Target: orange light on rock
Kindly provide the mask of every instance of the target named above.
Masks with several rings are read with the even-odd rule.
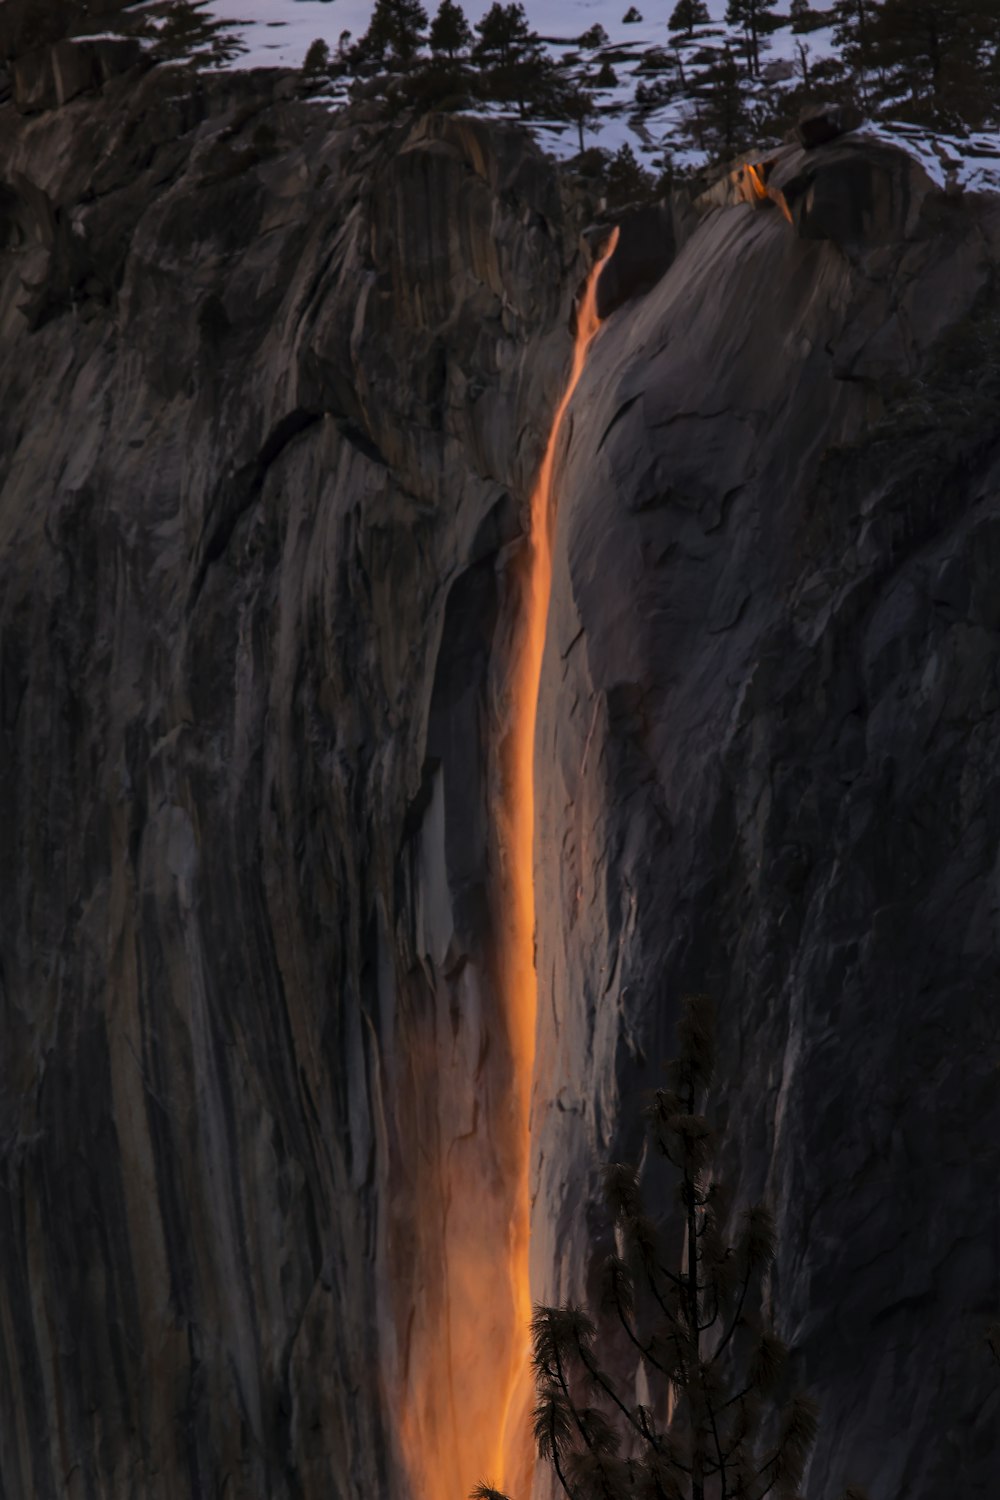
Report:
[[[768,195],[762,174],[754,164],[746,163],[744,168],[750,187],[752,196],[758,200],[767,199]]]
[[[414,1500],[462,1500],[483,1480],[521,1500],[529,1500],[535,1464],[530,1422],[534,1396],[530,1370],[529,1198],[530,1114],[534,1066],[537,989],[534,955],[535,901],[533,865],[535,725],[551,583],[551,542],[556,503],[554,476],[564,419],[600,321],[596,308],[597,276],[618,239],[615,229],[589,274],[577,311],[572,360],[530,499],[530,528],[511,579],[519,616],[510,674],[508,734],[499,749],[496,833],[501,862],[498,933],[501,1041],[506,1051],[505,1062],[493,1071],[482,1056],[483,1078],[471,1080],[470,1095],[484,1088],[483,1111],[474,1103],[468,1135],[452,1138],[441,1161],[427,1142],[421,1142],[421,1161],[427,1160],[417,1190],[441,1195],[442,1241],[412,1243],[410,1263],[435,1268],[414,1294],[420,1298],[420,1312],[400,1334],[404,1370],[397,1429]],[[438,1053],[412,1063],[422,1073],[424,1087],[448,1086]],[[502,1096],[488,1096],[502,1079]]]
[[[778,206],[789,223],[793,223],[793,218],[783,193],[777,188],[770,187],[765,178],[765,163],[758,165],[747,162],[736,174],[742,182],[745,201],[754,204],[771,201]]]
[[[518,1182],[510,1238],[510,1272],[515,1312],[509,1355],[509,1379],[500,1428],[499,1485],[520,1500],[528,1496],[535,1463],[529,1421],[533,1403],[528,1326],[532,1310],[529,1271],[530,1198],[530,1112],[535,1053],[537,982],[535,963],[534,810],[534,742],[552,574],[552,533],[557,504],[554,482],[556,460],[564,419],[584,368],[587,353],[601,323],[597,311],[597,285],[600,273],[616,246],[619,232],[615,227],[590,272],[578,307],[572,361],[566,385],[553,417],[548,440],[530,501],[530,536],[523,560],[524,617],[520,651],[512,675],[513,722],[502,767],[506,802],[499,815],[500,842],[505,855],[507,918],[501,944],[501,978],[515,1084]]]

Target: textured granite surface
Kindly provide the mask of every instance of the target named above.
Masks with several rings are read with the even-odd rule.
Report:
[[[370,106],[334,121],[281,78],[206,80],[140,67],[26,114],[0,103],[0,1260],[0,1496],[410,1498],[399,1468],[398,1412],[416,1409],[465,1474],[468,1382],[426,1397],[441,1326],[474,1310],[487,1340],[503,1282],[445,1289],[442,1266],[504,1240],[508,1190],[495,1143],[510,1083],[493,976],[497,864],[489,810],[518,605],[512,579],[530,482],[565,365],[590,211],[519,134],[468,121],[372,123]],[[682,988],[710,988],[720,1004],[725,1160],[741,1195],[769,1194],[781,1229],[774,1305],[825,1419],[806,1494],[816,1500],[853,1474],[880,1500],[993,1494],[1000,1394],[978,1331],[998,1301],[1000,1105],[997,963],[1000,684],[997,203],[937,195],[904,156],[847,138],[776,166],[795,222],[721,191],[663,221],[673,263],[641,297],[619,286],[570,416],[538,739],[539,1036],[534,1264],[539,1295],[580,1295],[588,1283],[599,1163],[638,1150],[640,1091],[656,1082]]]

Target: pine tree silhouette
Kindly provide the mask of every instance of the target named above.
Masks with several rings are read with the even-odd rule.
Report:
[[[695,107],[690,127],[700,146],[715,160],[731,159],[736,153],[748,145],[751,132],[751,123],[747,100],[747,80],[730,48],[726,46],[698,77],[691,90]]]
[[[589,92],[581,88],[570,88],[565,90],[562,99],[562,112],[566,118],[573,122],[577,129],[579,152],[583,154],[585,150],[585,132],[596,118],[596,110],[594,98]]]
[[[608,166],[606,181],[606,195],[609,208],[621,207],[629,203],[650,199],[654,185],[652,176],[642,168],[629,144],[625,142],[613,156]]]
[[[942,125],[984,123],[996,109],[996,97],[989,80],[998,49],[998,17],[995,0],[885,0],[875,11],[871,37],[874,59],[891,95],[909,94],[909,103],[901,111],[915,119]]]
[[[502,101],[516,101],[522,115],[528,114],[529,106],[542,106],[557,101],[559,91],[556,85],[554,67],[544,51],[539,36],[530,26],[523,6],[519,3],[502,4],[495,1],[474,29],[478,38],[472,50],[472,60],[483,68],[483,87],[487,96]]]
[[[655,1145],[675,1171],[686,1245],[679,1265],[672,1266],[657,1224],[647,1211],[637,1169],[618,1163],[606,1170],[606,1198],[615,1224],[616,1248],[602,1266],[599,1323],[581,1306],[536,1307],[532,1325],[533,1364],[537,1396],[533,1430],[539,1458],[551,1467],[563,1494],[574,1500],[794,1500],[817,1429],[817,1404],[801,1390],[779,1400],[788,1350],[760,1314],[762,1279],[774,1255],[774,1228],[767,1208],[755,1203],[734,1219],[723,1184],[712,1172],[716,1133],[704,1110],[714,1066],[714,1014],[704,995],[685,998],[678,1027],[679,1052],[646,1114]],[[653,1401],[643,1405],[609,1372],[615,1352],[613,1331],[644,1367]],[[484,1483],[472,1493],[476,1500],[509,1500]],[[843,1500],[864,1500],[863,1492],[853,1485]]]
[[[360,39],[354,51],[355,61],[364,62],[384,63],[388,57],[391,61],[405,65],[413,59],[422,44],[427,27],[427,14],[418,0],[376,0],[368,30]]]
[[[789,9],[792,25],[792,30],[796,33],[809,30],[814,15],[812,11],[808,0],[792,0]]]
[[[247,49],[235,34],[234,23],[215,20],[209,7],[211,0],[169,0],[169,3],[151,6],[140,18],[139,34],[148,36],[151,44],[151,55],[158,61],[189,61],[221,65],[232,60]]]
[[[871,76],[875,63],[876,36],[879,22],[879,6],[876,0],[835,0],[832,10],[834,25],[834,39],[840,50],[840,57],[844,67],[856,79],[862,102],[867,102]]]
[[[453,61],[457,54],[468,48],[472,40],[472,33],[464,13],[459,5],[452,0],[441,0],[440,6],[430,28],[429,41],[432,52],[436,54],[445,54]]]
[[[310,45],[306,53],[302,66],[304,73],[308,74],[321,75],[327,73],[330,67],[331,60],[328,44],[321,38],[316,38]]]
[[[726,19],[729,24],[743,27],[746,40],[748,63],[751,73],[756,77],[760,72],[760,56],[762,37],[767,28],[768,14],[774,7],[778,0],[729,0],[726,12]]]
[[[710,18],[706,0],[678,0],[668,22],[668,29],[673,32],[683,31],[692,36],[696,25],[707,23]]]

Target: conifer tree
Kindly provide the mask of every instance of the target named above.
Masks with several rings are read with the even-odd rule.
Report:
[[[526,114],[529,103],[549,102],[555,94],[553,68],[543,51],[539,35],[531,29],[523,6],[515,0],[507,5],[496,0],[474,29],[478,38],[472,50],[472,59],[484,70],[484,81],[487,93],[496,99],[517,101],[522,116]]]
[[[749,69],[754,76],[760,75],[760,64],[761,40],[767,25],[768,14],[775,6],[777,0],[728,0],[726,19],[730,25],[742,27],[745,34]]]
[[[626,142],[618,150],[609,163],[606,182],[607,205],[612,208],[649,198],[653,187],[652,177],[639,164],[630,145]]]
[[[731,158],[748,144],[750,128],[746,80],[730,48],[726,47],[700,75],[694,88],[695,112],[692,122],[693,131],[702,149],[717,161]]]
[[[582,157],[585,150],[585,131],[592,123],[596,115],[595,104],[592,94],[581,88],[575,87],[565,90],[562,101],[562,111],[567,119],[573,122],[577,129],[579,151]]]
[[[878,63],[893,87],[908,91],[917,117],[927,117],[936,123],[952,123],[964,118],[967,123],[978,123],[989,111],[986,83],[991,53],[996,44],[998,24],[995,0],[884,0],[877,11],[874,40]]]
[[[541,41],[529,25],[523,5],[519,3],[502,4],[500,0],[495,0],[475,28],[478,38],[473,51],[474,58],[486,66],[500,69],[512,67],[523,57],[538,50]]]
[[[759,1313],[761,1280],[774,1255],[773,1225],[762,1204],[746,1207],[733,1230],[725,1189],[712,1170],[716,1133],[704,1111],[714,1063],[713,1011],[705,996],[685,999],[678,1028],[680,1051],[646,1115],[656,1146],[676,1173],[686,1248],[675,1269],[645,1202],[637,1169],[616,1163],[606,1173],[606,1195],[616,1228],[616,1248],[602,1266],[599,1323],[581,1306],[537,1307],[531,1327],[537,1395],[533,1430],[540,1459],[550,1465],[568,1500],[793,1500],[817,1431],[817,1405],[801,1391],[779,1399],[788,1350]],[[652,1398],[647,1406],[610,1373],[611,1330],[644,1368]],[[478,1486],[473,1500],[508,1500],[487,1485]],[[864,1500],[863,1492],[852,1486],[844,1500]]]
[[[578,39],[578,45],[582,48],[593,50],[607,46],[609,42],[609,37],[604,27],[597,22],[581,35]]]
[[[668,29],[673,32],[684,32],[689,36],[693,35],[695,26],[706,23],[710,20],[708,8],[704,0],[678,0],[668,22]]]
[[[149,17],[147,24],[139,28],[151,39],[151,55],[158,60],[186,60],[199,61],[219,66],[231,61],[246,49],[234,34],[233,23],[215,20],[209,9],[209,0],[175,0],[162,14]]]
[[[406,65],[413,59],[423,42],[427,26],[427,14],[418,0],[376,0],[368,30],[356,45],[355,54],[357,61],[384,63],[388,57],[394,62]]]
[[[809,29],[809,24],[813,14],[808,0],[791,0],[789,11],[791,18],[793,32],[801,32]]]
[[[310,45],[306,53],[303,63],[303,73],[321,75],[328,72],[331,60],[328,44],[321,38],[316,38]]]
[[[459,5],[452,0],[441,0],[440,6],[431,26],[429,34],[429,45],[434,54],[445,54],[452,60],[470,45],[472,38],[472,33],[464,13]]]
[[[847,70],[857,78],[863,100],[867,100],[870,75],[875,64],[875,46],[879,20],[879,0],[835,0],[832,10],[834,25],[834,40],[839,48],[842,61]]]

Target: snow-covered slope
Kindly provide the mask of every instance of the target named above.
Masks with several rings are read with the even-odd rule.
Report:
[[[687,61],[687,78],[698,77],[706,56],[728,45],[741,46],[740,37],[724,21],[727,0],[708,0],[710,24],[698,27],[693,38],[678,37],[667,29],[673,1],[636,4],[643,20],[624,23],[631,0],[525,0],[529,21],[558,60],[565,61],[575,52],[591,74],[607,59],[614,69],[616,84],[604,87],[588,82],[598,110],[586,128],[586,143],[614,151],[627,142],[650,167],[664,166],[666,155],[680,168],[700,164],[703,153],[680,140],[680,122],[691,105],[686,91],[678,88],[672,97],[640,112],[635,109],[636,86],[651,76],[642,66],[651,48],[663,48],[671,57],[668,73],[676,76],[676,51]],[[357,38],[368,28],[374,0],[212,0],[207,9],[216,19],[232,24],[244,50],[229,65],[240,68],[265,65],[300,66],[310,42],[321,37],[333,51],[343,30]],[[577,128],[562,121],[534,122],[542,144],[557,156],[571,156],[578,150]],[[767,62],[789,70],[797,57],[796,39],[787,27],[775,35],[767,51]],[[581,36],[598,23],[608,35],[608,46],[581,53],[575,44]],[[832,31],[824,30],[806,39],[813,60],[832,51]],[[472,0],[464,8],[473,26],[489,7],[489,0]],[[343,91],[335,85],[330,96],[336,103]],[[434,0],[425,6],[433,14]]]
[[[726,0],[706,0],[710,19],[689,38],[669,31],[668,22],[675,0],[634,0],[642,20],[626,24],[624,18],[633,0],[523,0],[529,20],[556,59],[584,78],[596,108],[586,125],[585,144],[615,151],[627,143],[649,169],[700,167],[705,158],[689,128],[693,88],[711,60],[727,46],[742,58],[743,34],[725,23]],[[323,39],[333,53],[345,30],[356,40],[368,27],[375,0],[208,0],[202,13],[224,24],[239,48],[226,67],[300,67],[312,40]],[[969,140],[935,134],[913,126],[880,122],[878,132],[915,153],[942,185],[1000,189],[1000,137],[995,132]],[[763,41],[763,71],[751,90],[762,102],[768,92],[790,86],[836,52],[832,26],[796,35],[787,23]],[[579,140],[576,127],[562,120],[533,120],[540,143],[557,157],[575,156]],[[579,48],[578,39],[597,24],[607,33],[608,45],[588,50]],[[488,10],[490,0],[470,0],[463,7],[472,26]],[[335,107],[347,97],[348,79],[333,82],[326,98]],[[642,84],[655,86],[658,98],[637,108],[636,91]],[[595,79],[602,63],[610,63],[615,80],[602,86]],[[660,66],[650,68],[650,53],[662,50]],[[436,9],[436,0],[424,0],[429,15]],[[148,10],[156,12],[159,0],[149,0]]]
[[[247,48],[237,66],[299,66],[311,41],[319,36],[333,46],[345,28],[357,38],[367,27],[374,7],[373,0],[211,0],[208,9],[217,19],[239,23],[239,36]],[[667,22],[673,5],[662,0],[636,6],[644,16],[644,22],[625,26],[621,22],[631,0],[526,0],[525,9],[532,26],[546,38],[574,39],[595,24],[601,24],[611,39],[638,45],[666,44],[668,40]],[[472,26],[485,14],[492,0],[470,0],[463,7]],[[717,21],[723,20],[727,0],[708,0],[709,14]],[[432,0],[424,6],[432,16],[437,6]]]
[[[1000,132],[981,132],[965,137],[931,131],[902,122],[891,121],[865,127],[867,133],[901,146],[917,157],[933,180],[941,187],[960,188],[971,191],[1000,191]]]

